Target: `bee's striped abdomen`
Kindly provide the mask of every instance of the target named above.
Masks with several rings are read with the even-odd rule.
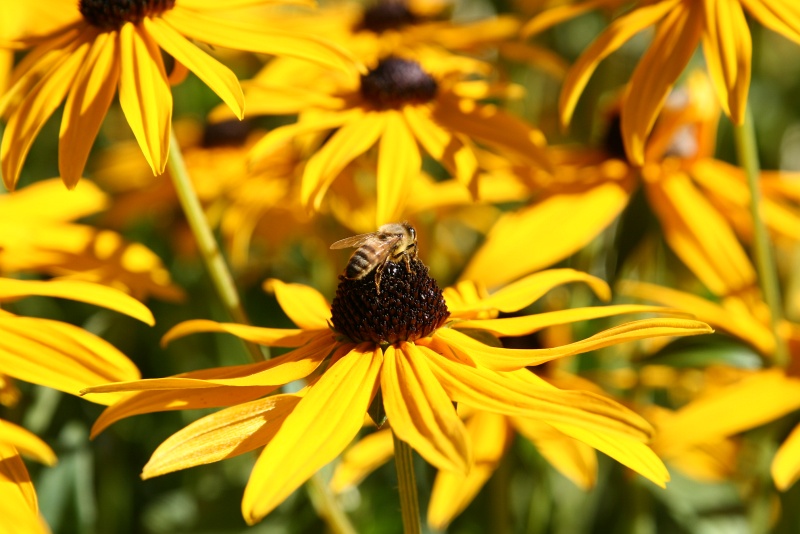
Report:
[[[369,273],[375,265],[375,260],[377,251],[371,244],[364,244],[353,253],[346,268],[345,276],[350,279],[359,279]]]

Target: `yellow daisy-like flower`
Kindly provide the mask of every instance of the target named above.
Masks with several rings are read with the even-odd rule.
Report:
[[[601,297],[608,297],[608,286],[597,278],[569,269],[540,272],[489,295],[477,283],[465,282],[442,292],[419,259],[385,263],[377,286],[375,269],[361,279],[342,278],[331,306],[311,287],[270,280],[267,285],[298,329],[262,328],[200,320],[181,323],[166,334],[164,342],[194,332],[227,332],[257,343],[295,349],[268,362],[193,372],[171,377],[88,388],[89,393],[139,391],[106,410],[93,427],[94,435],[118,419],[146,412],[216,406],[232,406],[192,424],[163,442],[143,471],[144,478],[222,459],[264,446],[243,496],[242,511],[250,524],[264,517],[321,467],[339,455],[360,431],[367,412],[381,424],[384,413],[395,434],[437,468],[467,473],[474,456],[467,431],[452,402],[490,412],[536,419],[579,439],[587,435],[622,443],[647,441],[651,429],[644,420],[612,400],[588,391],[562,391],[546,382],[524,367],[628,341],[652,337],[702,334],[711,331],[705,323],[681,318],[644,319],[626,323],[571,344],[538,350],[514,350],[486,344],[492,336],[519,336],[556,324],[622,314],[663,310],[645,306],[614,306],[568,310],[513,318],[496,318],[499,312],[519,311],[555,286],[570,282],[587,282]],[[298,394],[265,395],[290,382],[305,378],[309,385]],[[663,469],[652,477],[661,485],[669,477]]]
[[[481,104],[476,101],[493,95],[495,88],[483,80],[465,78],[483,68],[482,63],[426,48],[405,56],[395,55],[380,59],[364,76],[310,70],[290,61],[276,61],[246,86],[249,114],[299,114],[297,123],[274,129],[257,143],[251,151],[252,163],[258,168],[262,159],[289,140],[312,135],[313,142],[305,141],[310,155],[304,170],[300,191],[303,204],[318,211],[332,183],[352,161],[377,145],[376,226],[401,217],[409,181],[420,173],[424,153],[440,163],[455,179],[475,190],[479,166],[474,148],[474,142],[484,143],[518,164],[550,169],[551,165],[544,152],[545,139],[541,132],[494,105]]]
[[[6,186],[11,189],[15,186],[31,144],[48,118],[66,98],[60,133],[59,168],[61,176],[68,187],[74,187],[81,175],[93,142],[117,89],[122,110],[153,172],[157,174],[164,172],[168,154],[172,108],[172,97],[161,51],[168,53],[180,65],[192,71],[219,95],[238,117],[243,115],[244,101],[240,86],[234,73],[191,42],[195,40],[214,46],[267,54],[287,55],[342,68],[353,68],[346,53],[311,36],[296,34],[247,21],[246,11],[238,18],[220,17],[221,11],[264,4],[264,0],[247,0],[221,3],[209,0],[84,0],[66,3],[61,0],[38,0],[6,7],[20,17],[43,10],[66,13],[66,21],[45,33],[0,35],[0,44],[15,47],[33,47],[13,72],[10,87],[0,102],[0,111],[8,120],[0,148],[0,166]]]
[[[644,163],[645,142],[671,89],[701,42],[709,73],[718,99],[725,113],[737,124],[743,124],[751,73],[752,39],[745,15],[745,10],[763,25],[800,44],[800,10],[796,3],[785,0],[658,0],[636,2],[637,7],[614,20],[581,56],[568,73],[562,91],[559,107],[562,123],[570,122],[579,97],[599,63],[638,33],[651,26],[656,26],[655,37],[634,71],[626,89],[621,116],[622,137],[629,159],[638,166]],[[546,11],[529,22],[522,31],[529,36],[590,9],[606,5],[607,1],[588,0],[556,8],[555,14]]]

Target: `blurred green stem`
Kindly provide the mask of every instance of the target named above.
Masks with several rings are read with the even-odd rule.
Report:
[[[418,496],[414,471],[412,449],[408,444],[400,440],[393,431],[394,455],[398,481],[398,488],[400,496],[404,534],[417,534],[421,532]]]
[[[786,343],[779,331],[780,326],[783,316],[781,298],[776,267],[761,207],[761,192],[759,182],[760,167],[757,149],[755,131],[750,108],[748,105],[743,125],[734,125],[734,133],[737,153],[739,161],[745,172],[750,192],[750,208],[753,225],[753,253],[755,257],[760,286],[771,315],[771,326],[776,342],[774,357],[774,362],[777,366],[784,367],[788,364],[788,351]]]
[[[203,261],[214,286],[215,290],[233,321],[240,324],[249,325],[249,320],[243,308],[230,271],[222,255],[197,195],[185,164],[179,144],[173,132],[171,132],[169,155],[167,166],[182,208],[194,236]],[[265,360],[265,355],[255,343],[243,341],[251,359],[256,362]]]

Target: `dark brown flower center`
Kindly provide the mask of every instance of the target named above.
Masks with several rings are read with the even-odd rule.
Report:
[[[444,324],[450,314],[437,283],[429,276],[427,267],[418,259],[413,259],[408,269],[404,261],[387,263],[380,278],[380,293],[376,290],[375,269],[362,279],[354,280],[340,276],[340,282],[331,308],[333,329],[355,342],[372,342],[378,344],[391,344],[403,341],[411,341],[428,336]]]
[[[79,0],[79,11],[88,23],[104,30],[113,30],[121,28],[126,22],[139,23],[147,16],[157,15],[174,7],[175,0]]]
[[[228,146],[238,147],[244,145],[253,128],[252,122],[248,120],[239,121],[234,119],[215,123],[206,124],[201,142],[201,146],[205,148],[210,148]]]
[[[377,108],[398,108],[406,104],[430,102],[436,95],[437,89],[437,82],[415,61],[392,57],[383,60],[367,74],[361,76],[361,94],[369,102]]]
[[[374,33],[382,33],[388,30],[396,30],[417,23],[421,19],[411,12],[405,1],[399,0],[383,0],[365,10],[362,19],[355,29],[360,30],[370,31]]]

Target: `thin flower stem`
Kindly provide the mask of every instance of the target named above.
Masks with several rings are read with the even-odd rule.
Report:
[[[181,205],[195,239],[202,258],[215,289],[223,304],[233,321],[240,324],[249,325],[249,320],[243,308],[231,274],[222,255],[216,240],[208,223],[185,164],[179,144],[173,132],[171,132],[169,156],[167,166]],[[255,343],[243,341],[251,359],[255,362],[262,361],[267,357]]]
[[[350,522],[348,517],[340,507],[334,496],[321,476],[317,472],[306,484],[306,488],[312,501],[312,503],[319,516],[324,520],[332,532],[336,534],[356,534],[356,531]]]
[[[408,444],[400,440],[393,431],[394,454],[399,490],[404,534],[420,534],[421,530],[418,497],[416,482],[414,471],[412,449]]]
[[[767,230],[761,208],[761,192],[759,183],[760,165],[757,150],[755,130],[749,105],[748,106],[743,124],[734,126],[735,143],[739,161],[745,172],[750,192],[750,209],[753,222],[753,232],[754,238],[753,253],[755,257],[759,278],[759,282],[766,302],[770,310],[772,331],[776,341],[776,346],[773,363],[784,368],[788,363],[788,350],[785,340],[780,334],[779,328],[783,317],[781,298],[776,267]]]

